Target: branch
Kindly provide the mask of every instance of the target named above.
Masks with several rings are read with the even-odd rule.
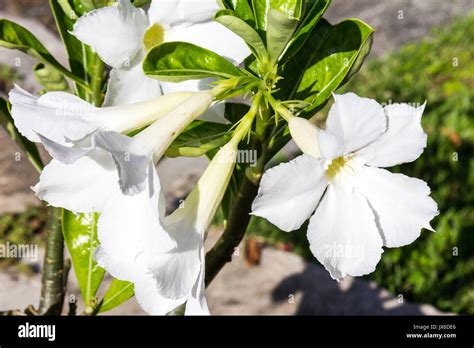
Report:
[[[45,253],[43,268],[41,292],[40,304],[37,313],[40,315],[61,315],[65,292],[65,281],[63,251],[63,247],[64,243],[61,228],[61,209],[57,208],[51,207],[50,211],[51,213],[47,236],[46,248]]]
[[[205,283],[207,287],[227,262],[230,262],[235,249],[240,243],[247,229],[248,224],[250,220],[251,205],[258,191],[258,187],[245,176],[238,192],[237,197],[228,221],[227,226],[222,235],[210,251],[206,255]]]

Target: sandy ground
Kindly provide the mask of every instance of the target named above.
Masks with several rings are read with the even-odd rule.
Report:
[[[252,267],[247,266],[242,257],[242,253],[233,257],[207,290],[207,298],[211,313],[218,315],[400,315],[445,315],[431,305],[410,303],[403,298],[403,294],[393,294],[371,282],[347,277],[341,284],[331,279],[327,271],[318,265],[306,262],[296,255],[271,248],[264,248],[261,265]],[[0,273],[0,311],[10,309],[23,309],[32,302],[36,306],[39,300],[40,282],[40,274],[29,277],[22,274]],[[121,314],[136,315],[145,315],[133,297],[127,303],[105,314],[117,315]],[[78,314],[83,310],[80,292],[73,272],[70,276],[67,299],[78,299]],[[221,231],[216,229],[211,229],[207,243],[207,247],[213,244]],[[104,292],[110,282],[109,276],[104,282],[100,294]]]
[[[327,272],[317,265],[304,262],[299,256],[272,249],[265,249],[260,267],[250,268],[246,267],[240,257],[235,257],[232,263],[228,264],[209,289],[208,296],[211,312],[218,314],[402,314],[432,314],[438,312],[432,306],[405,303],[401,294],[393,295],[372,283],[362,280],[347,279],[339,284],[331,280]],[[399,0],[391,1],[369,0],[334,0],[327,14],[332,23],[347,17],[361,18],[377,29],[372,54],[376,56],[398,48],[403,43],[419,39],[427,35],[431,27],[445,23],[455,16],[464,14],[474,8],[473,0]],[[0,213],[22,211],[28,204],[39,204],[29,188],[37,182],[38,176],[16,145],[8,137],[4,130],[0,130]],[[162,161],[158,168],[170,207],[175,206],[197,180],[207,163],[205,159],[180,158]],[[36,304],[39,292],[39,274],[29,278],[20,274],[0,273],[0,310],[25,307],[31,302]],[[22,24],[36,34],[60,61],[66,61],[63,49],[57,38],[35,19],[18,18],[1,11],[5,7],[0,5],[0,18],[8,18]],[[0,63],[14,65],[25,78],[22,86],[35,93],[39,88],[30,72],[35,61],[24,54],[0,48]],[[139,314],[143,313],[132,299],[116,313]],[[75,294],[79,293],[72,277],[70,293]],[[43,13],[41,8],[38,13]]]

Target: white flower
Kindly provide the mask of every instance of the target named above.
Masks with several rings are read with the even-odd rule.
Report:
[[[229,153],[236,153],[239,137],[234,137],[232,141],[223,147],[213,159],[195,187],[185,201],[183,207],[178,209],[168,217],[164,217],[164,205],[157,202],[163,197],[158,197],[159,185],[157,177],[150,181],[154,183],[154,187],[134,196],[121,195],[109,200],[100,216],[98,226],[100,246],[96,253],[96,258],[101,266],[117,278],[134,282],[135,294],[137,300],[144,310],[151,314],[164,314],[186,302],[185,314],[200,315],[209,313],[205,297],[204,274],[204,236],[219,205],[231,176],[236,157],[229,159]]]
[[[430,189],[424,181],[399,174],[394,174],[382,168],[413,161],[421,155],[426,144],[427,137],[420,124],[424,106],[415,108],[405,104],[394,104],[383,107],[375,101],[350,94],[334,95],[335,102],[329,112],[325,130],[319,130],[309,121],[295,117],[289,119],[289,126],[293,139],[305,154],[269,170],[263,176],[257,197],[252,206],[253,214],[267,219],[284,231],[296,230],[311,216],[307,234],[311,251],[336,280],[348,275],[360,276],[374,271],[383,251],[382,246],[398,247],[412,243],[420,234],[422,228],[431,229],[430,222],[438,213],[436,203],[429,197]]]
[[[163,42],[176,41],[189,42],[211,50],[228,58],[238,64],[251,53],[243,40],[219,23],[212,21],[213,15],[220,9],[216,0],[152,0],[148,14],[141,9],[134,7],[129,0],[119,0],[116,5],[99,9],[88,13],[80,18],[76,23],[72,33],[81,41],[93,47],[104,62],[113,67],[111,72],[105,100],[105,105],[127,104],[152,98],[161,94],[184,90],[189,91],[195,91],[207,88],[209,80],[196,80],[177,83],[163,83],[145,76],[142,70],[141,63],[147,50],[152,46]],[[216,104],[207,114],[206,118],[213,121],[227,122],[223,117],[224,104]]]
[[[11,112],[16,127],[21,134],[33,142],[42,142],[42,137],[46,137],[50,140],[66,146],[73,146],[90,138],[93,133],[101,130],[125,133],[138,129],[148,125],[157,119],[168,113],[193,94],[192,92],[178,92],[159,97],[146,101],[125,106],[118,106],[98,108],[74,95],[64,92],[48,92],[39,98],[16,86],[9,92],[9,100],[12,106]]]
[[[98,131],[92,134],[89,147],[68,147],[47,139],[48,133],[42,138],[44,144],[55,158],[46,166],[41,174],[39,183],[33,188],[38,197],[57,207],[62,207],[75,212],[101,212],[108,199],[114,195],[137,194],[147,189],[156,162],[161,158],[170,144],[190,122],[203,113],[212,102],[213,96],[211,91],[195,92],[183,102],[156,121],[147,128],[131,138],[114,131]]]

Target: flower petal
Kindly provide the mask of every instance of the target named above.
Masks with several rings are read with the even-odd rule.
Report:
[[[198,279],[194,286],[188,299],[186,304],[185,315],[208,315],[210,314],[205,295],[205,286],[204,282],[205,264],[205,259],[204,248],[201,248],[200,256],[201,264],[201,270],[199,274]]]
[[[213,17],[220,8],[216,0],[152,0],[148,14],[151,22],[169,26],[182,25],[188,25],[204,21],[212,20]]]
[[[291,231],[297,229],[310,217],[317,205],[327,185],[327,181],[322,162],[309,155],[304,154],[289,162],[281,164],[266,171],[262,178],[258,194],[252,205],[252,214],[257,216],[264,217],[283,231]]]
[[[148,18],[143,10],[133,6],[129,0],[119,0],[117,6],[106,7],[92,11],[79,18],[74,26],[72,34],[76,36],[82,42],[92,47],[106,64],[116,68],[120,67],[130,62],[141,48],[143,44],[143,37],[149,25]]]
[[[141,64],[143,57],[140,53],[129,66],[131,67],[115,68],[111,70],[106,94],[104,104],[103,106],[127,105],[152,99],[162,95],[162,92],[160,82],[154,79],[149,78],[144,75]]]
[[[179,299],[189,295],[198,279],[201,270],[200,249],[203,248],[203,236],[195,230],[191,219],[187,220],[179,221],[175,224],[165,226],[172,239],[177,242],[175,247],[166,252],[156,252],[156,248],[160,246],[152,240],[156,238],[156,231],[150,231],[146,244],[145,254],[145,262],[157,281],[157,287],[160,294],[165,297],[171,299]]]
[[[41,174],[39,183],[33,189],[38,197],[53,206],[60,207],[79,213],[100,212],[108,198],[114,192],[119,190],[117,184],[118,176],[113,162],[108,154],[95,151],[69,165],[64,164],[54,159],[46,166]]]
[[[351,186],[341,183],[337,185],[329,185],[325,195],[312,218],[308,227],[308,237],[311,251],[330,273],[331,277],[338,280],[343,278],[347,275],[360,276],[373,272],[382,255],[382,239],[378,231],[373,214],[366,199]]]
[[[43,95],[39,98],[29,93],[17,86],[16,86],[9,92],[9,99],[12,105],[11,113],[16,127],[20,133],[33,142],[41,142],[38,133],[53,141],[63,144],[69,140],[79,140],[101,126],[94,118],[98,109],[78,97],[68,93],[62,92],[50,92]]]
[[[165,31],[165,42],[178,41],[189,42],[207,49],[227,58],[235,64],[240,64],[246,57],[250,55],[250,50],[244,41],[238,36],[222,25],[216,22],[204,22],[189,26],[177,26]]]
[[[403,163],[411,162],[415,160],[422,154],[427,142],[427,135],[423,130],[421,123],[421,118],[426,104],[416,108],[406,104],[393,104],[389,105],[384,108],[388,118],[388,128],[378,141],[374,142],[359,152],[360,155],[367,159],[367,164],[376,167],[389,167]]]
[[[121,189],[124,194],[131,195],[136,194],[144,190],[149,167],[152,167],[151,160],[151,155],[149,150],[145,144],[142,144],[136,139],[111,131],[100,131],[93,134],[93,146],[108,152],[113,158],[118,170],[119,178],[119,184]]]
[[[66,146],[55,142],[45,137],[40,134],[38,134],[41,141],[47,151],[52,157],[61,162],[65,164],[71,164],[78,160],[79,158],[83,157],[93,150],[90,148],[85,148],[73,146]]]
[[[388,247],[400,247],[411,243],[419,237],[422,227],[431,230],[430,222],[438,213],[437,204],[430,196],[430,189],[424,181],[406,176],[402,174],[395,174],[383,169],[368,167],[363,167],[363,173],[357,177],[360,192],[366,197],[376,216],[378,225],[384,241],[384,245]]]
[[[340,95],[334,94],[335,102],[331,108],[326,123],[326,129],[319,133],[319,143],[322,156],[326,159],[331,160],[358,150],[366,146],[376,140],[385,132],[387,125],[386,117],[383,110],[382,106],[375,101],[367,98],[362,98],[352,93]]]
[[[162,89],[164,94],[167,94],[182,91],[188,91],[193,92],[197,91],[208,90],[211,82],[216,79],[203,79],[201,80],[190,80],[177,83],[169,83],[167,82],[161,83]],[[200,120],[217,123],[227,124],[231,123],[224,117],[225,113],[225,103],[220,102],[213,105],[202,115],[198,119]]]
[[[156,285],[156,281],[152,274],[147,269],[143,260],[143,255],[139,255],[135,260],[136,268],[136,272],[134,276],[134,281],[135,297],[140,306],[150,315],[164,315],[171,311],[182,304],[186,301],[186,297],[179,299],[168,299],[163,297],[158,291]]]
[[[134,276],[137,272],[135,262],[137,257],[144,252],[146,240],[145,236],[152,233],[164,236],[161,241],[171,243],[170,239],[164,240],[169,235],[162,229],[160,211],[165,207],[160,207],[163,203],[160,182],[155,170],[152,170],[145,190],[133,196],[124,195],[119,191],[109,198],[104,206],[98,221],[98,238],[100,242],[100,250],[95,254],[99,264],[115,277],[123,280],[134,281]]]

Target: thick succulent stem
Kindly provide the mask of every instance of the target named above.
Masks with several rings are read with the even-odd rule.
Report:
[[[258,187],[245,176],[239,190],[226,227],[222,235],[210,251],[206,255],[205,285],[208,286],[226,263],[231,261],[233,254],[243,238],[247,229],[250,219],[251,206],[254,199],[257,194]]]
[[[41,293],[40,302],[38,312],[39,315],[61,315],[65,292],[64,265],[63,249],[64,243],[61,227],[61,209],[57,208],[51,207],[51,214],[48,228],[44,261],[43,267]]]

